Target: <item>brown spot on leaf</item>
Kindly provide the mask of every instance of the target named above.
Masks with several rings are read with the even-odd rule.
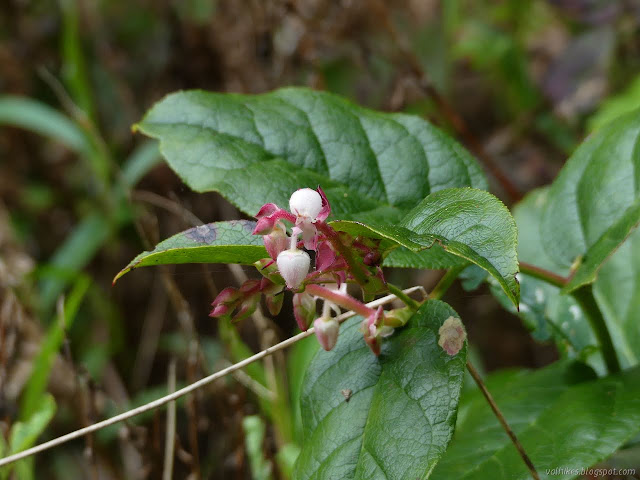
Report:
[[[199,243],[210,244],[214,242],[217,236],[217,227],[213,224],[205,224],[191,229],[185,232],[186,237]]]

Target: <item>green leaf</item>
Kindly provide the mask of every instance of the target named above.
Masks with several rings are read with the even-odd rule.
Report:
[[[362,319],[356,316],[342,326],[337,345],[331,352],[319,351],[314,358],[305,378],[302,399],[302,413],[305,441],[296,465],[294,478],[299,480],[317,478],[359,479],[367,478],[386,479],[413,479],[426,477],[444,452],[452,435],[465,366],[466,347],[455,356],[450,356],[438,346],[438,329],[449,316],[458,316],[446,303],[430,300],[412,317],[406,327],[398,330],[384,343],[380,357],[375,357],[364,343],[359,327]]]
[[[157,142],[153,141],[146,141],[137,147],[126,160],[122,167],[122,177],[125,183],[129,187],[134,187],[138,182],[145,175],[154,167],[161,162],[161,158]]]
[[[153,265],[192,263],[233,263],[249,265],[260,259],[268,256],[261,236],[251,234],[255,226],[255,222],[243,220],[216,222],[195,227],[175,235],[159,243],[154,250],[141,253],[116,275],[114,282],[134,268]]]
[[[601,265],[627,237],[640,221],[640,157],[637,152],[640,135],[640,112],[634,112],[618,119],[599,130],[580,146],[568,161],[551,187],[541,221],[541,237],[546,253],[562,270],[565,275],[574,264],[578,265],[573,274],[574,280],[565,288],[567,292],[594,281]]]
[[[265,423],[259,416],[254,415],[244,417],[242,424],[245,436],[245,445],[249,459],[251,474],[253,480],[272,480],[272,464],[265,456],[263,445],[265,437],[266,428]]]
[[[489,272],[501,286],[514,304],[518,304],[519,286],[515,277],[518,272],[518,266],[516,250],[517,234],[515,222],[508,210],[497,198],[487,192],[468,188],[453,188],[436,192],[428,196],[395,225],[366,225],[360,222],[340,221],[331,222],[334,228],[356,235],[371,236],[388,240],[414,251],[418,251],[430,248],[437,243],[447,252],[472,262]]]
[[[62,345],[66,333],[73,323],[86,294],[91,282],[88,276],[79,277],[64,303],[63,318],[57,317],[49,328],[34,362],[33,369],[22,395],[21,406],[21,419],[25,420],[31,417],[41,408],[42,398],[46,390],[51,370],[57,353]]]
[[[574,479],[578,474],[561,473],[545,476],[545,471],[559,467],[578,470],[589,467],[607,458],[640,430],[640,368],[635,368],[612,376],[584,382],[575,383],[582,375],[567,378],[567,372],[558,371],[558,364],[532,373],[508,377],[508,381],[488,381],[488,387],[542,478]],[[456,434],[449,449],[434,471],[432,478],[468,480],[479,479],[509,480],[530,479],[530,473],[513,445],[494,417],[485,401],[476,395],[456,426]]]
[[[26,129],[57,141],[76,152],[87,156],[91,154],[92,150],[91,144],[84,132],[70,119],[56,110],[40,102],[27,98],[9,95],[0,97],[0,124],[8,125]]]
[[[584,314],[573,297],[560,294],[559,288],[524,273],[519,273],[521,298],[518,312],[499,289],[492,284],[492,291],[504,307],[521,317],[527,327],[532,330],[533,337],[541,341],[554,338],[561,352],[570,357],[579,356],[586,348],[597,344]],[[520,261],[529,263],[551,271],[558,271],[558,266],[549,256],[543,246],[540,230],[541,219],[549,194],[549,186],[531,192],[513,208],[513,215],[518,227],[518,257]]]
[[[264,203],[273,202],[285,207],[292,192],[300,188],[321,185],[327,194],[336,218],[357,218],[364,221],[396,220],[430,193],[450,187],[469,186],[486,189],[486,181],[478,164],[461,146],[438,129],[420,118],[402,114],[384,114],[362,108],[331,94],[299,88],[287,88],[261,95],[239,95],[188,91],[171,94],[155,105],[135,128],[160,141],[160,150],[173,170],[193,189],[200,192],[216,190],[249,215],[255,214]]]
[[[18,421],[14,423],[11,429],[9,437],[9,445],[5,444],[1,434],[0,436],[0,455],[4,456],[17,453],[33,446],[38,438],[43,432],[55,414],[56,410],[56,403],[52,395],[45,393],[40,396],[37,408],[25,421]],[[33,478],[33,457],[28,457],[13,464],[4,467],[0,467],[0,479],[5,480],[14,468],[16,478],[27,480]],[[9,451],[3,453],[2,450],[7,450],[7,446]]]
[[[593,245],[591,245],[585,254],[581,263],[567,284],[563,289],[563,293],[569,293],[584,285],[592,284],[596,279],[598,271],[615,251],[627,238],[640,222],[640,199],[639,199],[625,211],[622,216],[615,221]]]
[[[44,430],[54,415],[56,410],[56,403],[52,395],[48,393],[44,393],[39,400],[38,408],[29,415],[28,419],[24,421],[16,422],[12,428],[9,442],[12,453],[16,453],[32,446]]]
[[[621,116],[640,108],[640,76],[634,79],[627,89],[605,100],[598,110],[588,119],[588,127],[590,131],[595,131]]]
[[[114,230],[114,226],[110,219],[101,213],[95,212],[86,216],[76,225],[71,233],[66,237],[64,242],[55,252],[44,269],[43,278],[40,284],[40,306],[42,313],[50,310],[69,283],[75,279],[109,238]]]

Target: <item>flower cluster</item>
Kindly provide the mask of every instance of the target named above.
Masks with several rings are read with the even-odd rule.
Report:
[[[263,294],[271,314],[276,315],[282,307],[285,288],[293,292],[293,311],[298,326],[305,331],[312,325],[319,342],[325,350],[331,350],[336,344],[339,332],[339,323],[335,317],[341,313],[340,308],[352,311],[364,317],[361,327],[365,342],[376,355],[380,354],[383,339],[393,333],[394,329],[405,324],[412,312],[408,307],[385,312],[381,307],[374,310],[347,293],[347,284],[358,284],[368,296],[385,291],[387,287],[379,263],[381,259],[378,242],[372,239],[356,237],[334,230],[326,221],[332,210],[322,188],[316,189],[304,188],[292,193],[288,211],[272,203],[265,204],[256,215],[257,221],[253,234],[262,236],[269,257],[256,262],[255,266],[264,277],[259,280],[249,280],[238,289],[228,288],[222,291],[213,303],[212,317],[226,317],[235,322],[244,319],[254,312]],[[317,299],[323,300],[321,316],[317,314]],[[308,252],[314,252],[314,269]]]

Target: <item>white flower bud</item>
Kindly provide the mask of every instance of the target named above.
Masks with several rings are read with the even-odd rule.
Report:
[[[278,270],[285,281],[288,288],[295,290],[300,286],[309,272],[310,264],[310,257],[306,252],[296,249],[283,250],[278,256],[277,259]]]
[[[290,198],[290,209],[292,213],[298,217],[314,221],[322,209],[322,198],[318,192],[309,188],[303,188],[294,192]]]
[[[462,349],[466,336],[466,332],[460,319],[451,316],[445,320],[445,321],[438,331],[440,337],[438,342],[439,346],[445,350],[450,355],[455,355]]]
[[[329,351],[333,349],[337,342],[339,331],[339,325],[338,321],[330,317],[320,317],[314,321],[314,331],[319,342],[324,350]]]

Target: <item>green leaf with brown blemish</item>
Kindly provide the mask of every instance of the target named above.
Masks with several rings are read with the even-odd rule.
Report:
[[[211,223],[195,227],[175,235],[159,243],[154,250],[141,253],[116,275],[114,283],[126,273],[135,268],[154,265],[195,263],[222,263],[251,264],[258,260],[268,256],[261,236],[252,234],[256,222],[244,220]]]

